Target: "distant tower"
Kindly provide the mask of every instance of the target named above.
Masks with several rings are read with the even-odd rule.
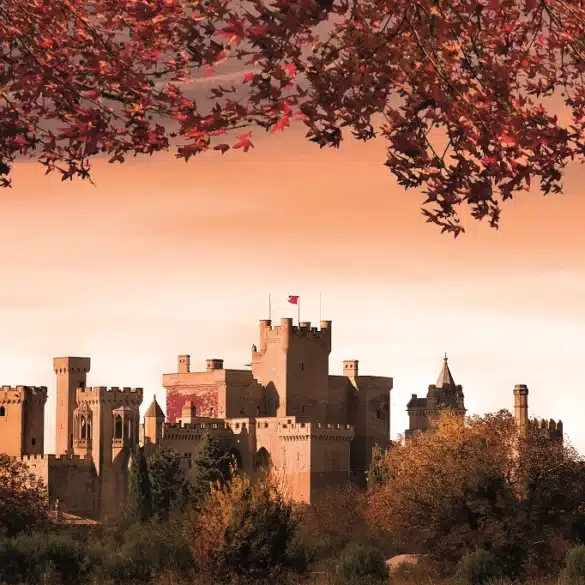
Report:
[[[144,437],[145,443],[148,439],[153,444],[161,443],[160,442],[162,438],[163,426],[165,419],[165,415],[157,401],[155,395],[152,402],[146,412],[144,418]]]
[[[526,437],[528,429],[528,397],[529,391],[526,385],[521,384],[515,386],[513,391],[514,397],[514,417],[519,427],[521,436]]]
[[[57,378],[56,398],[57,402],[56,409],[56,436],[55,451],[57,455],[73,452],[73,414],[76,408],[76,388],[85,387],[91,363],[90,358],[74,357],[62,357],[53,359],[55,373]]]
[[[419,398],[415,393],[407,405],[407,410],[409,417],[409,428],[404,435],[407,439],[414,436],[419,432],[427,430],[430,424],[430,418],[438,414],[441,407],[446,407],[452,409],[457,415],[464,416],[466,412],[464,401],[463,387],[456,384],[449,367],[447,355],[445,354],[442,367],[435,385],[429,385],[427,395],[428,396]]]

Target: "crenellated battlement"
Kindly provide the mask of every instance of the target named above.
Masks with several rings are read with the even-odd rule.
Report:
[[[23,455],[17,458],[23,462],[46,462],[50,465],[55,466],[72,466],[87,465],[92,463],[91,457],[83,457],[76,455],[65,455],[43,454],[37,455]]]
[[[232,434],[229,424],[224,419],[209,419],[211,420],[191,423],[165,423],[163,429],[163,440],[200,440],[206,433],[215,436],[227,436]]]
[[[260,320],[260,344],[259,351],[253,352],[257,355],[261,355],[266,351],[268,342],[278,342],[282,348],[286,350],[293,339],[298,340],[312,340],[317,342],[326,348],[330,351],[331,347],[331,321],[320,321],[320,328],[312,327],[310,321],[302,322],[297,326],[293,325],[293,318],[282,318],[279,325],[273,325],[271,320]]]
[[[353,426],[348,424],[339,424],[315,422],[296,422],[287,423],[289,421],[279,424],[277,435],[284,440],[294,440],[307,439],[316,440],[349,441],[353,440],[355,433]]]
[[[539,419],[535,418],[530,420],[529,423],[532,427],[548,431],[552,433],[560,433],[562,436],[563,430],[563,425],[562,420],[556,421],[552,419]]]
[[[93,401],[99,401],[111,403],[116,403],[121,402],[130,403],[136,405],[140,405],[143,398],[143,388],[137,387],[133,388],[129,387],[117,387],[95,386],[93,387],[78,387],[76,390],[76,397],[78,402]]]
[[[47,387],[45,386],[30,386],[20,385],[14,386],[4,385],[0,387],[0,404],[21,403],[25,401],[33,403],[42,404],[46,402],[48,394]]]

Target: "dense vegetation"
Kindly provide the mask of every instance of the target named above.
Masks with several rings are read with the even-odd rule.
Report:
[[[414,585],[422,582],[466,585],[555,580],[567,585],[585,584],[585,462],[570,445],[551,442],[542,430],[534,427],[526,437],[519,437],[513,418],[506,412],[464,419],[445,411],[430,431],[403,445],[397,444],[386,452],[377,449],[370,475],[370,489],[364,493],[349,485],[325,491],[309,506],[294,505],[283,495],[277,475],[253,483],[239,473],[219,443],[207,438],[194,463],[197,467],[196,482],[187,485],[174,455],[159,450],[147,457],[138,450],[133,456],[127,512],[115,523],[93,526],[50,525],[40,507],[37,521],[31,521],[31,506],[38,496],[39,485],[7,458],[0,461],[9,472],[0,474],[0,494],[4,494],[0,518],[0,582],[10,585],[31,585],[39,583],[93,585],[142,584],[244,585],[287,583],[374,585],[386,582]],[[418,564],[387,569],[385,560],[402,553],[420,554]]]

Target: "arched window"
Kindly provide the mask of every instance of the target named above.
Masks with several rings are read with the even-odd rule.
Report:
[[[117,439],[122,439],[123,437],[123,421],[121,416],[117,415],[115,418],[115,429],[114,438]]]
[[[85,416],[82,416],[80,420],[80,437],[83,441],[87,439],[87,422]]]
[[[5,408],[6,407],[2,406],[0,408],[0,416],[2,416],[2,417],[6,415]]]

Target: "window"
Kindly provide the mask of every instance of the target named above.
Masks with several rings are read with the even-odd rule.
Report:
[[[115,439],[122,439],[123,437],[123,424],[122,417],[118,414],[115,418],[115,436],[114,434]]]
[[[300,364],[301,370],[304,370],[304,362],[301,362]]]
[[[4,416],[6,415],[5,408],[3,405],[1,408],[0,406],[0,416]]]
[[[33,437],[31,440],[32,446],[35,446],[36,444],[36,438]]]

